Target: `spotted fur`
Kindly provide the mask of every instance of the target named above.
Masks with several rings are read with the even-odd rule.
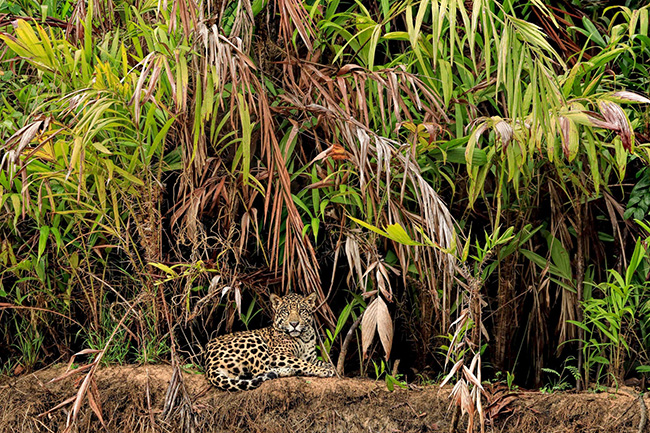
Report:
[[[274,315],[273,325],[263,329],[233,333],[220,336],[210,341],[205,347],[205,360],[206,378],[213,385],[223,390],[248,390],[256,388],[264,381],[278,377],[295,376],[306,376],[329,377],[334,375],[333,366],[317,359],[316,347],[316,335],[313,325],[313,314],[316,298],[315,293],[304,297],[297,294],[290,294],[282,298],[275,295],[270,296]]]

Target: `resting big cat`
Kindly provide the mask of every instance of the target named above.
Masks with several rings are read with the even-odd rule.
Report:
[[[206,345],[205,354],[206,379],[213,385],[223,390],[248,390],[256,388],[264,381],[278,377],[301,376],[331,377],[335,374],[333,366],[317,359],[316,344],[316,332],[313,327],[313,314],[317,295],[313,293],[304,297],[297,294],[289,294],[282,298],[275,295],[270,296],[274,316],[272,326],[256,330],[239,332],[220,336],[212,340]]]

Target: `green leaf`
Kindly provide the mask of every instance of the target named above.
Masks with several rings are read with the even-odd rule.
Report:
[[[312,230],[314,234],[314,240],[317,241],[318,237],[318,236],[320,221],[318,218],[311,218],[311,224]]]
[[[351,216],[347,217],[352,220],[359,225],[374,232],[383,236],[388,237],[387,233],[381,229],[363,221],[358,219]]]
[[[63,240],[60,232],[58,228],[56,227],[52,227],[51,226],[50,231],[54,236],[56,243],[57,247],[57,251],[59,251],[63,248],[64,248]]]
[[[411,239],[409,235],[401,225],[397,224],[392,224],[385,228],[387,235],[387,237],[402,244],[411,246],[424,245]]]
[[[543,257],[539,255],[538,254],[526,249],[521,249],[520,252],[527,258],[531,261],[536,264],[541,268],[544,269],[548,264],[547,260]]]
[[[446,152],[446,161],[450,163],[461,164],[465,164],[467,161],[465,156],[466,152],[466,147],[460,147],[451,149]],[[484,150],[479,148],[475,148],[471,153],[471,165],[477,166],[481,166],[487,164],[487,155]]]
[[[582,329],[588,333],[591,333],[591,329],[589,328],[584,324],[580,322],[572,320],[567,320],[567,324],[568,323],[572,324]]]
[[[471,238],[472,237],[468,236],[462,251],[461,259],[464,263],[466,261],[469,254],[469,250],[471,242]]]
[[[637,268],[641,263],[646,256],[646,251],[641,242],[637,241],[634,251],[630,259],[626,273],[625,281],[626,285],[632,284],[632,278]]]
[[[293,194],[292,193],[292,197],[295,204],[303,210],[311,217],[313,217],[311,211],[307,205],[297,196]]]
[[[604,357],[602,356],[598,356],[598,355],[590,358],[590,361],[593,362],[605,365],[609,365],[610,363],[610,361]]]
[[[136,176],[117,166],[114,166],[114,170],[118,172],[120,174],[127,180],[140,186],[144,186],[144,182],[140,179],[136,177]]]
[[[389,391],[392,392],[394,391],[394,384],[391,377],[392,376],[386,375],[385,380],[386,386]]]
[[[250,120],[250,113],[246,101],[242,95],[238,93],[239,109],[241,124],[241,129],[242,135],[239,148],[237,150],[233,164],[233,169],[238,163],[241,157],[242,166],[241,168],[243,176],[244,184],[249,184],[251,159],[251,138],[254,125]]]
[[[38,260],[39,262],[45,250],[50,231],[50,227],[48,226],[42,226],[41,228],[40,226],[40,231],[38,247]]]
[[[401,31],[397,31],[393,32],[385,33],[382,38],[386,40],[392,40],[409,41],[409,35],[407,32]]]
[[[91,144],[94,147],[99,151],[103,153],[108,155],[112,155],[113,153],[107,148],[100,143],[98,142],[92,141]]]
[[[169,277],[173,278],[177,278],[179,275],[173,269],[168,266],[161,263],[153,262],[149,262],[150,265],[155,267],[161,270],[166,273]]]
[[[593,23],[587,16],[583,16],[582,21],[585,28],[587,32],[583,32],[582,29],[576,29],[583,33],[590,38],[600,46],[605,48],[606,43],[602,36],[600,32]]]
[[[572,280],[571,261],[568,253],[564,247],[558,239],[549,234],[547,239],[550,244],[551,254],[551,258],[554,264],[560,272],[560,276],[568,280]]]
[[[342,330],[349,317],[351,312],[354,305],[354,301],[346,305],[341,313],[338,318],[334,334],[331,338],[332,340],[337,337]]]

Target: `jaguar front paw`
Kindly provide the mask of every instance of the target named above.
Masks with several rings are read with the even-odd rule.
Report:
[[[335,376],[336,373],[333,367],[329,368],[327,368],[321,371],[321,377],[331,377]]]

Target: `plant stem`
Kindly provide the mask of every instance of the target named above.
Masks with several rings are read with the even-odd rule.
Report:
[[[578,203],[576,211],[577,241],[576,274],[577,304],[577,322],[583,322],[583,305],[582,305],[584,294],[583,295],[584,277],[584,255],[583,242],[584,222],[583,205],[582,200]],[[582,328],[578,326],[578,334],[577,338],[578,342],[578,371],[582,372],[583,364],[584,332]],[[583,380],[578,380],[576,384],[577,391],[581,391],[588,386],[587,379],[587,374],[584,379],[585,383],[583,385]]]
[[[360,315],[351,326],[347,333],[346,337],[341,347],[337,364],[337,369],[336,367],[337,373],[342,377],[344,373],[344,365],[348,347],[351,341],[353,336],[356,329],[359,325],[363,316]]]

